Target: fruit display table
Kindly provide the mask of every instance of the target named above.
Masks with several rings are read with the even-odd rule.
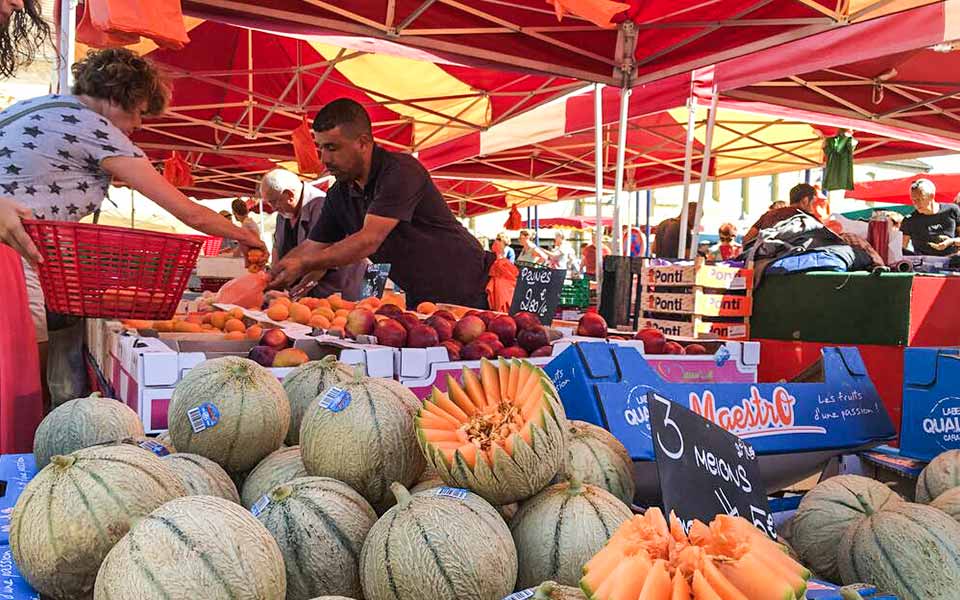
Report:
[[[834,344],[864,344],[906,346],[950,346],[960,341],[960,321],[950,315],[952,308],[960,302],[960,277],[893,273],[878,275],[863,273],[806,273],[786,276],[767,276],[755,292],[751,331],[753,338],[823,342]]]

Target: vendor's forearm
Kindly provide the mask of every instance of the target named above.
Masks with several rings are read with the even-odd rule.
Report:
[[[367,258],[379,248],[381,241],[368,236],[361,231],[327,247],[321,251],[310,253],[305,262],[309,270],[327,270],[352,264]]]

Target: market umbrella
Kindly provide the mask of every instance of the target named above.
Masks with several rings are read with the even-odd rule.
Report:
[[[960,195],[960,174],[926,174],[903,178],[881,181],[858,182],[853,190],[846,192],[846,197],[865,201],[896,204],[911,204],[910,191],[911,184],[919,179],[928,179],[934,183],[937,191],[936,198],[938,202],[954,202]]]
[[[548,203],[590,196],[592,192],[530,182],[494,180],[486,181],[455,178],[434,177],[434,181],[453,213],[461,217],[471,217],[492,212],[504,211],[513,208],[523,208]]]
[[[626,0],[625,9],[611,20],[633,24],[630,28],[604,28],[591,21],[586,11],[571,15],[565,0],[473,0],[372,0],[346,3],[328,0],[184,0],[183,9],[190,14],[263,29],[298,33],[333,34],[374,39],[377,48],[397,52],[425,50],[468,64],[479,64],[568,76],[588,81],[623,84],[620,68],[626,68],[635,84],[692,69],[861,21],[925,4],[934,0]],[[591,0],[581,5],[601,5],[603,0]]]

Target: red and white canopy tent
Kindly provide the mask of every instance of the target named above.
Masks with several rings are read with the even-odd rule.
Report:
[[[890,180],[864,182],[856,184],[854,189],[847,192],[846,196],[863,201],[894,204],[911,204],[910,188],[913,183],[919,179],[927,179],[933,182],[936,187],[936,197],[937,201],[946,203],[955,202],[960,195],[960,174],[928,174],[924,175]]]
[[[451,178],[434,175],[434,181],[446,200],[452,211],[459,217],[468,217],[515,208],[528,207],[565,200],[569,200],[592,196],[593,192],[578,189],[526,181],[514,181],[493,178],[484,180],[474,180],[455,177]]]

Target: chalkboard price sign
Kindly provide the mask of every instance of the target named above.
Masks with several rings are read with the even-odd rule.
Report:
[[[510,310],[510,315],[525,311],[536,315],[544,325],[551,325],[560,300],[560,294],[566,278],[566,270],[560,269],[550,269],[524,264],[518,264],[519,272]]]
[[[361,297],[364,298],[374,296],[378,298],[382,298],[391,268],[391,264],[378,263],[368,265],[364,278],[361,291]]]
[[[665,512],[674,511],[688,529],[694,518],[708,524],[717,514],[726,514],[745,518],[775,541],[777,536],[773,518],[769,508],[765,487],[759,476],[756,453],[749,443],[682,406],[654,392],[648,392],[647,398],[657,466]]]

